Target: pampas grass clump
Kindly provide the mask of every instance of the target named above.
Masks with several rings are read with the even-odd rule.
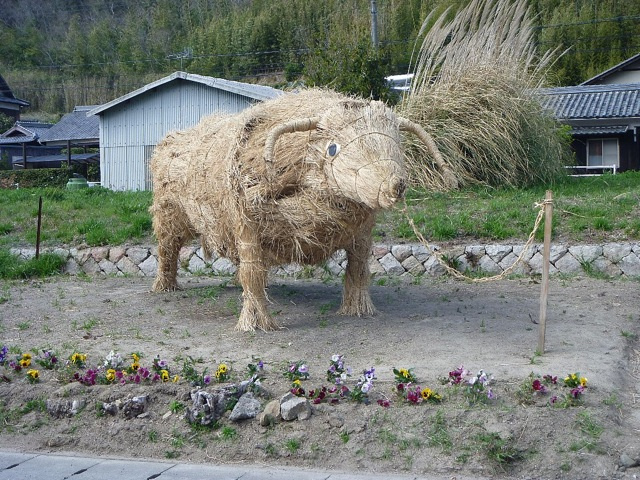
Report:
[[[550,52],[538,57],[535,47],[532,23],[525,2],[512,2],[505,0],[473,0],[451,20],[448,11],[437,18],[425,36],[418,54],[415,75],[410,91],[399,107],[400,114],[419,124],[431,134],[461,186],[480,183],[492,186],[518,186],[551,181],[565,174],[564,165],[571,163],[568,145],[552,115],[543,109],[535,94],[536,88],[542,86],[546,72],[556,52]],[[443,185],[439,177],[433,175],[434,169],[425,161],[421,145],[415,144],[411,150],[408,165],[412,181],[428,189],[442,189]],[[424,31],[433,19],[428,16],[423,25]]]

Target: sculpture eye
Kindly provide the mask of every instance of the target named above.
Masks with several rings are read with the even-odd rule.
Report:
[[[335,143],[329,143],[327,147],[327,152],[329,156],[333,157],[337,155],[340,151],[340,145]]]

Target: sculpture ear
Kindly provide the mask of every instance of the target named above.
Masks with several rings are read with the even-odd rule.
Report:
[[[293,120],[273,128],[267,136],[265,143],[264,158],[265,162],[272,163],[275,145],[279,137],[287,133],[301,132],[313,130],[317,127],[319,121],[319,117],[312,117],[310,118]]]
[[[421,126],[411,121],[401,117],[398,118],[400,131],[406,131],[415,134],[427,148],[432,155],[433,159],[440,169],[444,180],[447,187],[453,189],[458,189],[458,181],[453,173],[442,157],[437,146],[430,134],[425,131]]]

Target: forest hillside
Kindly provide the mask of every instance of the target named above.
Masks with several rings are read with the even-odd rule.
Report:
[[[101,104],[176,70],[206,75],[281,86],[299,81],[309,85],[328,85],[338,90],[386,99],[384,76],[411,71],[412,54],[420,45],[421,26],[430,13],[434,19],[448,8],[451,15],[469,2],[465,0],[214,0],[109,0],[0,0],[0,72],[17,97],[28,100],[31,106],[24,116],[35,113],[55,119],[77,105]],[[569,49],[552,67],[549,84],[566,85],[579,83],[633,55],[640,52],[640,2],[613,0],[527,0],[535,20],[537,45],[541,53],[554,48]],[[376,3],[378,44],[373,48],[371,35],[372,3]]]

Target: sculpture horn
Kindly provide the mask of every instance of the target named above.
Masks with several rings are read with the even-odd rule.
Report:
[[[293,120],[273,128],[269,133],[266,139],[265,143],[264,158],[267,163],[272,163],[274,154],[275,145],[279,137],[284,134],[289,133],[309,131],[316,128],[319,121],[319,117],[312,117],[310,118]]]
[[[444,160],[438,148],[430,134],[425,131],[421,126],[409,120],[399,116],[399,130],[410,132],[416,135],[426,146],[433,159],[440,169],[446,186],[451,189],[458,189],[458,182],[452,171]]]

